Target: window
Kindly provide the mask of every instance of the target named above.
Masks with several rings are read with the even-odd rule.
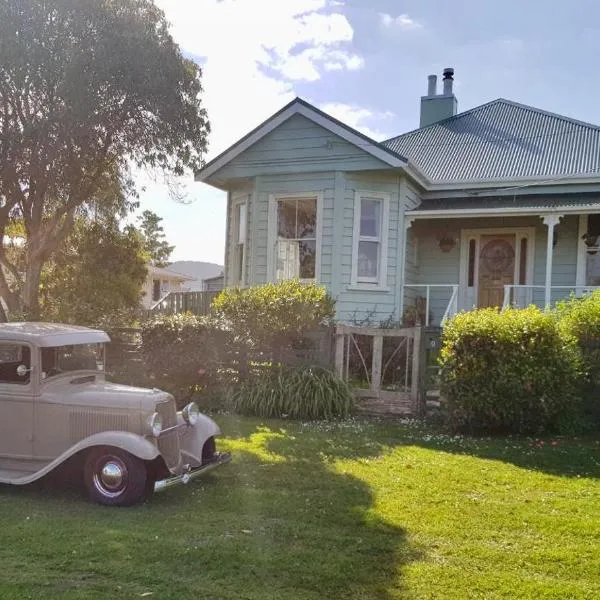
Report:
[[[600,215],[596,214],[589,214],[588,219],[586,238],[586,277],[585,286],[600,286],[600,256],[598,252],[599,248],[600,232]]]
[[[317,259],[318,255],[317,242],[317,224],[318,200],[316,196],[310,197],[297,197],[275,198],[276,224],[275,276],[277,280],[296,278],[303,280],[315,280],[317,276]]]
[[[24,365],[28,370],[31,366],[31,352],[29,347],[20,344],[0,343],[0,383],[28,384],[30,380],[30,372],[29,370],[23,375],[18,375],[17,370],[20,365]]]
[[[355,212],[353,258],[353,284],[363,284],[383,286],[387,279],[387,235],[389,204],[389,195],[375,194],[364,192],[357,192],[355,199]]]
[[[41,349],[41,362],[42,366],[41,378],[46,379],[63,373],[83,370],[104,371],[104,344],[100,343],[89,343],[87,344],[82,344],[52,347],[45,347]]]
[[[245,202],[239,202],[234,204],[234,239],[233,262],[233,283],[239,285],[244,285],[245,252],[247,223],[247,206]]]

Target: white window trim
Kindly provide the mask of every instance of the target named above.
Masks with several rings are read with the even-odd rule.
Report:
[[[317,204],[316,241],[315,272],[315,280],[300,280],[307,283],[309,282],[320,283],[321,279],[322,234],[323,222],[323,191],[317,191],[315,192],[283,193],[269,194],[268,222],[268,227],[267,278],[269,282],[277,282],[276,253],[276,247],[278,239],[277,228],[278,211],[277,210],[279,200],[294,198],[301,199],[316,199]]]
[[[353,248],[352,256],[351,289],[380,290],[387,289],[387,278],[389,222],[390,194],[383,192],[377,192],[362,190],[355,190],[354,207]],[[380,245],[379,265],[378,276],[379,277],[367,280],[358,278],[358,256],[360,236],[361,208],[363,198],[382,200],[381,229],[380,236],[378,240],[373,237],[373,241],[378,241]]]
[[[231,237],[232,245],[231,259],[230,260],[232,276],[230,280],[233,286],[244,287],[247,283],[247,275],[246,271],[247,265],[248,243],[248,194],[245,193],[241,195],[237,195],[232,198],[232,221],[233,225]],[[244,241],[244,245],[242,261],[242,275],[241,280],[233,280],[236,273],[236,249],[238,244],[240,224],[239,223],[239,209],[240,205],[245,205],[246,217],[245,231],[243,233]]]

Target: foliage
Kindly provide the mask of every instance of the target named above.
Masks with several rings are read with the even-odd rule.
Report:
[[[276,368],[255,373],[232,389],[231,400],[233,408],[239,414],[259,416],[264,418],[288,416],[292,418],[313,420],[343,418],[348,416],[352,410],[352,397],[349,386],[332,371],[317,366],[304,366],[293,368]]]
[[[152,0],[122,0],[113,3],[102,0],[63,0],[56,2],[21,0],[0,2],[0,119],[3,128],[0,138],[0,237],[4,238],[12,223],[22,223],[24,259],[21,265],[13,263],[4,246],[0,246],[0,292],[11,312],[25,311],[37,318],[39,311],[39,285],[43,267],[71,232],[78,218],[108,207],[117,196],[101,192],[112,186],[126,195],[132,191],[131,164],[178,176],[201,166],[209,127],[201,101],[200,70],[193,61],[185,58],[171,36],[163,13]],[[132,207],[121,197],[120,209]]]
[[[132,227],[128,227],[122,232],[114,218],[103,221],[88,222],[80,218],[72,232],[44,269],[41,280],[41,307],[44,320],[105,327],[129,324],[139,308],[141,297],[141,289],[146,277],[147,256],[140,233]]]
[[[220,368],[234,361],[230,334],[213,319],[205,316],[199,316],[188,314],[158,315],[142,324],[142,343],[143,359],[157,386],[172,392],[183,402],[193,392],[195,387],[219,384],[226,373]]]
[[[225,289],[213,301],[213,312],[219,318],[223,319],[240,340],[253,348],[264,348],[279,347],[299,341],[304,332],[316,329],[333,318],[335,311],[335,303],[324,287],[313,284],[304,284],[297,280],[287,280],[278,283],[274,283],[242,289],[238,288]]]
[[[591,294],[582,298],[574,298],[557,304],[557,315],[560,328],[563,334],[576,343],[581,353],[584,369],[583,395],[584,405],[584,422],[588,427],[600,429],[600,292],[596,291]]]
[[[495,309],[485,309],[459,314],[447,324],[444,330],[440,357],[442,369],[442,394],[446,399],[450,423],[455,429],[471,431],[533,433],[573,426],[580,408],[579,396],[580,364],[578,352],[574,344],[561,334],[554,315],[545,313],[533,306],[523,310],[511,309],[499,312]]]
[[[142,214],[138,217],[138,226],[144,239],[144,247],[150,258],[150,264],[159,267],[165,267],[168,265],[170,256],[175,247],[168,244],[166,238],[163,227],[161,224],[162,218],[150,210],[144,210]]]

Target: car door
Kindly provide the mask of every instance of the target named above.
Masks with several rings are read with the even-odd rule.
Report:
[[[30,346],[21,343],[0,340],[0,457],[31,459],[33,451],[33,417],[34,403],[33,384],[31,370],[31,362],[32,350]],[[23,365],[28,369],[26,373],[19,375],[17,371],[18,365]]]

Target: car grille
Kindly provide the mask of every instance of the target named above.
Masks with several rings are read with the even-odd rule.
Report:
[[[165,462],[168,468],[172,469],[178,466],[180,462],[180,444],[178,431],[176,429],[160,436],[158,440],[158,447]],[[177,420],[175,400],[172,398],[156,403],[156,412],[162,417],[164,430],[177,425]]]

